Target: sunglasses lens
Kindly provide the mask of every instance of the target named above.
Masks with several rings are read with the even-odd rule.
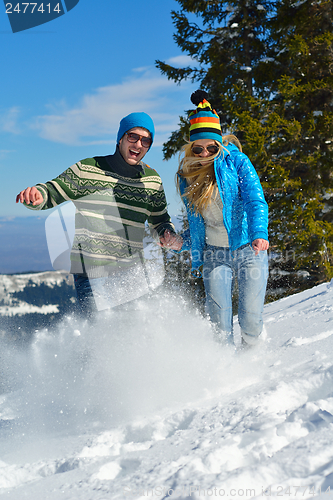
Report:
[[[207,151],[211,153],[211,154],[215,154],[217,153],[219,149],[218,146],[214,145],[209,146],[207,147]]]
[[[128,141],[133,143],[138,141],[140,137],[139,135],[132,133],[128,133],[127,135]]]
[[[204,148],[199,146],[196,146],[192,147],[192,152],[195,154],[200,154],[203,150]]]
[[[141,139],[141,142],[142,146],[147,148],[150,147],[152,140],[151,142],[151,138],[147,137],[143,137],[137,134],[133,133],[128,133],[127,136],[129,142],[134,143],[135,143]]]
[[[146,147],[146,148],[150,147],[151,143],[151,139],[150,138],[142,137],[141,140],[142,146]]]
[[[217,153],[219,149],[218,146],[215,145],[211,145],[206,148],[202,147],[203,146],[193,146],[192,148],[192,152],[195,154],[201,154],[204,149],[205,149],[211,154],[215,154]]]

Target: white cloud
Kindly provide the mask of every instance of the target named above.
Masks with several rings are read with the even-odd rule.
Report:
[[[156,138],[154,145],[162,144],[177,127],[179,116],[188,107],[190,92],[190,83],[180,86],[168,80],[155,69],[138,68],[131,77],[119,84],[98,88],[89,94],[84,95],[81,100],[75,107],[63,101],[52,107],[49,113],[34,119],[32,126],[42,138],[56,142],[70,145],[114,143],[121,118],[132,112],[144,111],[151,115],[154,121],[156,129]]]
[[[18,125],[18,121],[20,113],[20,108],[14,106],[7,110],[2,114],[0,114],[0,129],[2,132],[6,132],[14,134],[19,134],[20,130]]]
[[[142,73],[150,70],[152,68],[149,66],[144,66],[142,67],[138,67],[133,69],[132,71],[138,73]]]
[[[168,64],[177,67],[182,67],[192,65],[192,66],[197,64],[197,60],[196,62],[194,59],[187,55],[181,55],[179,56],[178,56],[170,58],[166,61],[167,63]]]
[[[7,150],[3,149],[1,150],[0,151],[0,160],[1,160],[5,159],[8,155],[14,152],[14,150]]]

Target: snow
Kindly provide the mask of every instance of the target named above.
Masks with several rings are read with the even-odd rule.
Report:
[[[23,315],[27,314],[36,313],[46,315],[59,312],[58,305],[47,305],[45,304],[41,306],[35,306],[27,303],[23,301],[17,301],[17,303],[14,307],[13,305],[7,306],[0,306],[0,316],[9,316],[9,317],[17,315]]]
[[[92,326],[71,315],[47,330],[37,332],[29,348],[22,349],[8,342],[0,344],[1,373],[0,377],[0,499],[17,500],[88,500],[165,498],[192,499],[209,498],[266,498],[333,499],[333,281],[264,306],[264,319],[267,338],[253,349],[244,352],[216,342],[209,322],[193,310],[183,298],[160,293],[101,315]],[[236,323],[236,340],[239,344],[239,330]]]
[[[261,59],[260,62],[269,63],[269,62],[273,62],[276,60],[273,58],[269,57],[265,57]]]
[[[298,7],[305,3],[308,0],[299,0],[297,1],[293,3],[292,2],[292,7]]]
[[[0,299],[4,300],[8,294],[8,292],[17,291],[22,291],[27,285],[29,281],[35,285],[39,285],[42,283],[44,283],[51,287],[59,285],[68,277],[68,273],[60,271],[46,271],[48,272],[32,273],[28,273],[16,275],[0,275]]]
[[[39,306],[20,300],[15,297],[15,293],[24,291],[28,286],[37,287],[42,284],[52,289],[56,286],[60,286],[65,282],[69,282],[73,279],[66,271],[52,271],[50,272],[32,273],[16,275],[0,275],[0,317],[4,316],[11,317],[35,313],[45,315],[59,312],[59,308],[58,304],[45,304]]]

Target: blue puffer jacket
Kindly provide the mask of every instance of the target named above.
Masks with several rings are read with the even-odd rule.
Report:
[[[268,208],[258,176],[248,157],[231,143],[224,150],[224,155],[215,160],[214,167],[217,184],[223,204],[223,220],[228,234],[230,250],[234,250],[259,238],[268,240]],[[183,197],[189,224],[189,229],[182,234],[184,242],[181,251],[190,250],[192,261],[192,271],[197,269],[203,264],[203,251],[206,245],[204,220],[200,214],[196,214],[189,207],[187,198]],[[180,176],[180,190],[183,195],[187,186],[186,180]]]

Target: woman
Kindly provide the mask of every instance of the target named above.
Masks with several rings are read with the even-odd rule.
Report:
[[[206,296],[206,309],[211,319],[225,335],[228,342],[233,340],[232,290],[235,277],[238,281],[238,318],[241,329],[243,347],[256,344],[263,327],[262,315],[268,275],[268,208],[257,173],[247,156],[241,152],[241,145],[235,136],[222,137],[219,118],[206,99],[207,94],[200,90],[191,95],[191,100],[198,107],[190,116],[190,142],[182,148],[183,155],[177,174],[177,186],[186,208],[190,228],[182,235],[183,240],[167,233],[162,242],[166,246],[178,251],[191,250],[192,270],[197,272],[201,266]]]

